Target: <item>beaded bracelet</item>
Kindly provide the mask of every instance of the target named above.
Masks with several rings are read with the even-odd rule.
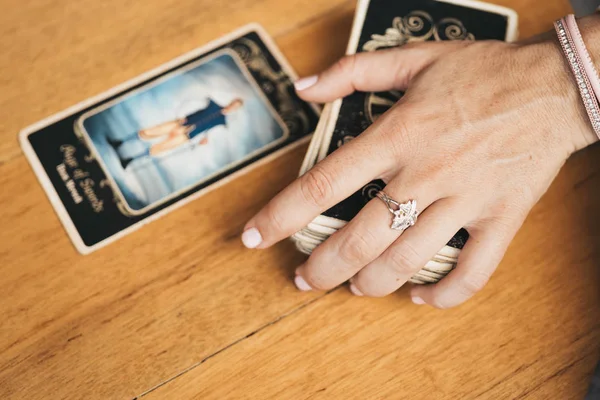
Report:
[[[600,98],[600,81],[596,69],[586,48],[579,30],[574,16],[570,15],[555,22],[555,28],[558,35],[558,38],[571,70],[574,76],[587,113],[595,133],[600,139],[600,104],[598,99]]]

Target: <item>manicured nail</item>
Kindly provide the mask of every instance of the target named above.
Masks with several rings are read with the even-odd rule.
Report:
[[[351,292],[356,296],[364,296],[364,295],[352,282],[349,287]]]
[[[306,89],[312,86],[316,83],[318,79],[318,75],[315,75],[303,78],[302,78],[293,83],[297,91],[301,91]]]
[[[255,228],[250,228],[243,232],[242,236],[241,238],[243,243],[246,247],[251,249],[255,248],[261,244],[263,239],[259,231]]]
[[[296,275],[294,279],[294,282],[297,288],[302,291],[311,291],[312,289],[308,284],[300,275]]]
[[[424,300],[421,298],[417,296],[412,296],[412,302],[417,305],[422,305],[426,304]]]

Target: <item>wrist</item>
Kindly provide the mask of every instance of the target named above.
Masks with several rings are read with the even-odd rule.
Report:
[[[530,83],[540,88],[538,94],[546,110],[539,118],[547,118],[548,128],[555,133],[557,140],[561,141],[569,155],[598,141],[598,137],[594,131],[591,124],[574,76],[555,32],[551,31],[522,43],[517,46],[524,55],[521,59],[525,60],[526,67],[529,71]],[[600,26],[593,24],[600,36]]]

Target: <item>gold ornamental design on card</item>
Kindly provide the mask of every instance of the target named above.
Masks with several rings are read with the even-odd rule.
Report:
[[[393,18],[391,27],[387,28],[383,34],[371,34],[371,39],[362,46],[362,51],[368,52],[402,46],[408,43],[430,41],[459,40],[475,40],[475,36],[469,32],[461,21],[455,18],[444,18],[436,22],[429,13],[422,11],[413,11],[405,16]],[[397,102],[404,94],[400,91],[394,91],[370,93],[366,96],[364,107],[366,118],[372,123]]]
[[[230,47],[237,53],[251,71],[263,78],[259,80],[261,88],[266,94],[275,93],[276,103],[274,105],[284,122],[292,133],[296,134],[308,130],[310,124],[308,115],[300,108],[298,103],[294,99],[291,94],[293,90],[292,83],[289,78],[283,70],[278,71],[273,68],[261,50],[258,44],[247,38],[240,38],[233,43]]]

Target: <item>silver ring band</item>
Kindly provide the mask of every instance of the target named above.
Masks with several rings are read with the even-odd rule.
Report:
[[[393,216],[392,222],[390,228],[394,230],[403,231],[415,224],[417,220],[418,213],[416,201],[411,199],[404,203],[400,203],[394,200],[383,191],[379,191],[376,196],[384,202],[389,211]]]

